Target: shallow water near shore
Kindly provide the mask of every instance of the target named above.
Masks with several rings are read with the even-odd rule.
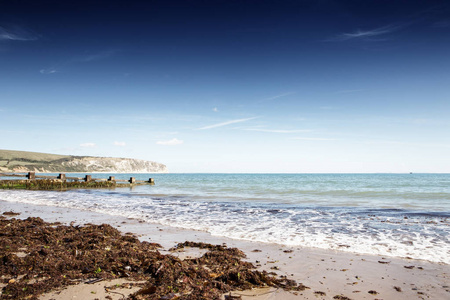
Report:
[[[183,228],[206,231],[217,236],[294,246],[313,247],[389,256],[408,257],[450,264],[450,174],[93,174],[93,177],[105,178],[110,175],[125,179],[132,176],[139,180],[144,180],[154,176],[157,185],[130,188],[75,190],[65,192],[4,190],[0,191],[0,200],[74,208],[139,219],[149,222]]]

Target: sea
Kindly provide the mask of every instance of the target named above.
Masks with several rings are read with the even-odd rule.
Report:
[[[138,180],[147,180],[151,177],[155,179],[155,185],[141,185],[133,187],[109,189],[84,189],[64,191],[46,191],[0,190],[0,200],[72,208],[137,219],[148,222],[182,228],[209,232],[214,236],[300,247],[309,247],[378,255],[389,257],[405,257],[441,263],[450,264],[450,174],[92,174],[96,179],[114,176],[118,179],[128,179],[133,176]],[[86,174],[71,174],[71,176],[83,176]]]

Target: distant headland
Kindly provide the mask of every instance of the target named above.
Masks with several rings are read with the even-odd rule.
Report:
[[[168,173],[166,165],[156,162],[136,159],[126,158],[99,157],[62,155],[24,151],[2,150],[0,149],[0,172],[27,172],[32,171],[45,173],[60,172],[97,172],[120,173]]]

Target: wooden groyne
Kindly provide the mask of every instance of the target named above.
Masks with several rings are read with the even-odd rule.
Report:
[[[147,181],[138,180],[134,177],[130,177],[130,179],[116,179],[115,176],[109,176],[109,178],[93,178],[92,175],[86,175],[83,177],[74,177],[68,176],[64,173],[60,173],[58,176],[39,175],[34,172],[29,172],[26,174],[0,173],[0,177],[13,177],[13,180],[0,180],[0,188],[3,189],[59,189],[82,188],[100,188],[123,187],[146,184],[154,185],[154,179],[150,177]]]

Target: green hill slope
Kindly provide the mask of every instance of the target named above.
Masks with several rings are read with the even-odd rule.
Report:
[[[0,159],[5,160],[29,161],[40,162],[45,162],[71,157],[67,155],[61,155],[44,153],[32,152],[23,151],[5,150],[1,150],[0,148]]]

